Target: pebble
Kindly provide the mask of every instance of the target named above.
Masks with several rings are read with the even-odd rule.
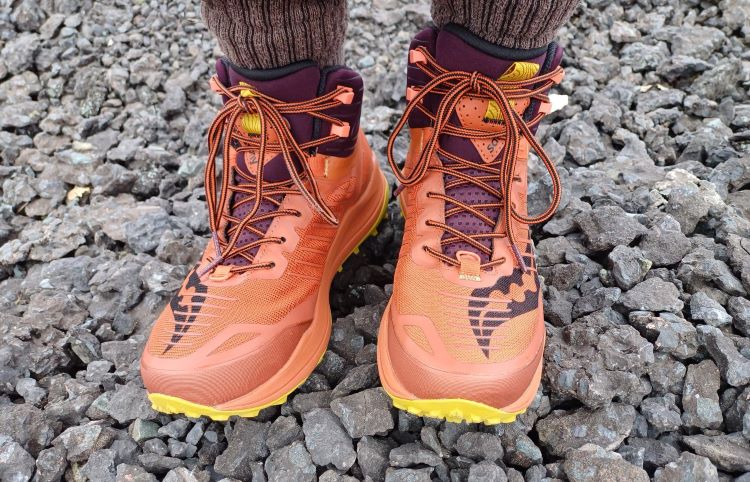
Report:
[[[0,479],[42,481],[207,482],[315,480],[472,481],[640,480],[648,473],[657,481],[728,480],[749,469],[750,403],[750,243],[749,81],[746,50],[750,8],[744,0],[716,2],[588,2],[558,34],[566,50],[566,80],[552,93],[566,97],[567,105],[539,125],[538,138],[556,164],[564,190],[557,216],[532,232],[544,285],[547,342],[543,387],[534,406],[515,423],[492,428],[425,419],[396,410],[380,386],[376,362],[378,329],[389,297],[404,226],[396,199],[389,201],[388,220],[349,262],[332,286],[333,336],[324,359],[311,378],[280,408],[265,410],[259,419],[222,422],[156,414],[139,378],[138,362],[150,325],[210,241],[202,176],[207,156],[205,137],[220,101],[207,87],[218,48],[200,20],[200,2],[100,2],[24,0],[0,8],[0,348]],[[430,20],[429,1],[350,0],[345,62],[363,72],[366,88],[361,126],[383,168],[388,137],[405,106],[405,53],[412,36]],[[531,159],[528,212],[543,212],[552,188],[541,162]],[[394,145],[397,161],[407,155],[406,135]],[[386,168],[392,190],[397,182]]]

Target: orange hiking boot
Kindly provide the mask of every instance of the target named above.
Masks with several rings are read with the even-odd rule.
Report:
[[[408,105],[389,142],[389,161],[401,184],[399,197],[406,219],[403,242],[395,275],[393,294],[380,326],[378,359],[381,381],[397,407],[421,416],[490,424],[512,421],[532,403],[541,379],[545,334],[541,291],[528,226],[551,218],[559,203],[560,187],[555,168],[534,137],[535,128],[551,107],[546,92],[562,80],[561,51],[555,44],[533,51],[508,50],[487,43],[458,26],[450,25],[441,30],[427,29],[414,38],[409,55]],[[531,148],[538,154],[552,177],[553,197],[547,212],[531,218],[527,213],[527,159]],[[403,169],[399,169],[391,153],[395,139],[408,121],[411,143]]]
[[[387,184],[359,127],[363,82],[355,72],[343,67],[322,70],[306,61],[275,70],[247,71],[220,60],[210,86],[224,98],[224,105],[208,131],[209,152],[205,180],[212,239],[203,256],[154,325],[141,361],[142,376],[155,410],[224,420],[231,416],[255,416],[263,408],[280,403],[309,376],[326,351],[331,329],[329,290],[334,275],[347,257],[375,228],[384,215],[388,197]],[[214,167],[218,154],[223,156],[222,180],[218,186]]]

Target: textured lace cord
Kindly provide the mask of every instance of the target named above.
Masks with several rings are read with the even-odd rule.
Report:
[[[263,232],[253,225],[262,221],[285,215],[300,216],[299,211],[277,209],[256,217],[262,201],[267,201],[278,207],[282,204],[275,197],[286,195],[301,195],[325,220],[334,225],[338,224],[337,218],[323,200],[307,161],[310,156],[306,153],[324,144],[348,135],[346,122],[320,112],[352,102],[353,94],[351,88],[339,86],[330,93],[307,101],[287,103],[257,91],[247,84],[225,87],[215,75],[211,80],[211,88],[227,100],[208,129],[209,150],[205,173],[205,181],[210,227],[216,255],[200,274],[204,275],[234,256],[241,256],[252,263],[245,266],[232,266],[230,271],[241,272],[253,269],[272,268],[274,263],[254,263],[248,251],[265,243],[284,243],[284,238],[265,237]],[[216,159],[221,149],[225,160],[229,159],[233,139],[236,143],[235,153],[257,152],[257,170],[254,176],[240,171],[235,172],[249,183],[233,185],[231,179],[234,169],[223,168],[221,189],[217,197]],[[340,135],[335,133],[303,143],[297,143],[283,115],[306,114],[338,127]],[[290,180],[270,182],[263,179],[264,161],[267,153],[280,153],[290,174]],[[252,202],[251,211],[240,220],[228,214],[227,206],[231,192],[249,195],[237,205]],[[248,135],[238,125],[242,115],[258,115],[259,135]],[[240,236],[245,229],[259,236],[257,240],[242,246],[237,245]],[[301,161],[302,174],[298,172],[294,156]],[[277,139],[272,141],[267,134],[272,131]]]
[[[501,208],[505,232],[469,235],[446,224],[429,220],[428,225],[444,230],[453,236],[441,241],[441,247],[463,241],[491,257],[492,251],[478,240],[508,237],[515,258],[520,268],[526,272],[527,267],[519,250],[512,224],[513,220],[526,225],[541,223],[551,218],[559,205],[561,194],[560,180],[554,165],[531,131],[547,113],[540,111],[526,123],[513,107],[513,102],[522,99],[535,100],[549,106],[549,99],[544,92],[562,80],[563,72],[560,67],[546,74],[524,81],[497,81],[477,72],[450,71],[442,67],[425,48],[420,47],[410,52],[410,61],[431,79],[426,84],[408,93],[411,99],[388,141],[387,155],[392,170],[403,187],[419,184],[430,169],[457,178],[445,185],[446,190],[461,184],[474,184],[502,202],[470,205],[440,193],[428,193],[429,197],[443,200],[456,206],[445,212],[446,218],[461,212],[469,212],[492,227],[499,221],[491,219],[478,210],[485,208]],[[513,205],[504,206],[502,200],[511,198],[513,183],[520,180],[515,174],[521,139],[526,139],[542,161],[551,177],[553,191],[551,203],[542,214],[532,217],[521,215]],[[395,142],[415,108],[431,120],[433,132],[408,175],[399,168],[393,154]],[[497,131],[478,130],[450,124],[450,119],[464,96],[496,101],[504,119],[497,127]],[[506,142],[499,160],[489,164],[480,164],[459,157],[441,148],[438,140],[444,134],[475,140],[501,139]],[[427,252],[444,262],[456,266],[460,265],[459,260],[425,245]],[[421,102],[430,94],[442,96],[440,103],[434,114]],[[437,154],[453,162],[457,166],[431,165],[430,161]],[[461,170],[471,168],[488,173],[484,176],[469,176]],[[483,270],[505,262],[504,257],[480,265]],[[501,187],[500,191],[485,183],[499,178]]]

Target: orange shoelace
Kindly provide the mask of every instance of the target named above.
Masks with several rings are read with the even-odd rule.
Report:
[[[445,184],[445,190],[464,185],[473,185],[494,196],[499,202],[470,205],[441,193],[428,193],[428,197],[442,200],[455,206],[445,212],[445,218],[464,212],[470,213],[494,228],[492,233],[468,235],[445,223],[429,220],[428,225],[441,229],[453,236],[441,240],[441,247],[454,243],[465,242],[490,257],[490,262],[481,264],[480,269],[487,269],[505,262],[505,258],[492,259],[492,251],[479,240],[508,237],[512,251],[521,269],[526,271],[527,267],[517,246],[517,239],[512,226],[512,220],[528,225],[540,223],[551,218],[559,205],[561,193],[560,181],[555,166],[536,139],[531,129],[549,112],[549,97],[544,93],[562,80],[563,70],[559,67],[546,74],[525,81],[497,81],[477,72],[450,71],[442,67],[423,46],[410,52],[410,61],[429,77],[430,81],[409,93],[410,101],[389,139],[387,153],[392,170],[404,188],[420,183],[429,170],[456,178]],[[542,161],[552,180],[552,199],[548,207],[542,214],[532,217],[521,215],[512,204],[508,208],[503,201],[510,199],[514,186],[519,180],[514,174],[518,160],[521,139],[526,139]],[[432,121],[433,131],[419,157],[408,174],[399,168],[393,154],[395,140],[416,108]],[[464,96],[494,101],[500,109],[503,121],[495,125],[492,131],[472,129],[451,124],[450,119]],[[452,154],[440,146],[439,137],[444,134],[474,140],[493,140],[504,141],[502,155],[492,163],[476,163]],[[530,121],[525,121],[514,109],[512,103],[522,98],[540,102],[540,110]],[[479,210],[488,208],[501,209],[504,232],[496,232],[499,221],[491,219]],[[427,252],[444,262],[454,266],[460,266],[459,260],[425,245]],[[421,102],[430,94],[443,96],[434,114]],[[430,161],[437,155],[453,162],[448,166]],[[485,174],[478,176],[469,176],[464,169],[475,169]],[[500,179],[500,191],[486,182]]]
[[[227,100],[208,130],[209,153],[205,173],[205,183],[210,225],[216,255],[200,274],[205,274],[230,259],[239,256],[247,260],[248,265],[232,266],[226,269],[235,273],[264,268],[273,268],[274,262],[255,263],[250,251],[267,243],[284,243],[283,238],[265,236],[264,232],[256,227],[258,223],[282,216],[301,216],[299,210],[279,209],[284,195],[302,195],[314,210],[330,223],[337,226],[337,218],[321,197],[316,181],[309,168],[308,159],[314,155],[314,149],[326,143],[349,135],[349,124],[321,112],[353,101],[352,88],[339,86],[328,94],[306,101],[287,103],[262,93],[247,84],[225,87],[215,75],[211,80],[211,88]],[[305,114],[332,124],[330,135],[302,143],[297,142],[284,115]],[[223,169],[220,193],[217,197],[216,158],[222,148],[224,161],[229,160],[232,147],[236,153],[257,153],[257,170],[254,175],[227,166]],[[291,179],[277,182],[264,180],[264,163],[267,154],[281,154]],[[253,203],[249,213],[240,219],[231,215],[235,208],[246,203]],[[259,239],[240,246],[237,242],[244,231],[254,233]],[[258,132],[250,135],[242,126],[247,119],[249,115]],[[233,192],[247,196],[227,209]],[[259,209],[264,200],[277,208],[265,213],[259,213]],[[237,173],[245,182],[233,184],[230,179]],[[300,174],[295,158],[299,160]]]

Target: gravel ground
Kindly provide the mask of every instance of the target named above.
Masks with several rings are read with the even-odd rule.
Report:
[[[138,358],[152,321],[198,257],[208,233],[202,178],[206,149],[204,135],[219,100],[206,89],[217,49],[200,21],[198,0],[176,2],[111,0],[0,0],[0,393],[0,481],[197,481],[236,480],[511,481],[750,481],[750,413],[750,49],[750,0],[587,0],[559,37],[567,49],[567,77],[557,93],[568,95],[570,103],[540,129],[540,138],[558,166],[566,192],[557,217],[535,231],[549,325],[544,384],[530,410],[513,424],[488,427],[421,419],[393,409],[379,386],[375,360],[376,329],[388,295],[402,228],[396,204],[391,205],[389,220],[336,281],[332,295],[336,319],[330,349],[316,373],[282,406],[264,411],[258,419],[219,423],[159,415],[150,409],[138,370]],[[362,71],[368,87],[363,127],[383,160],[385,141],[404,104],[405,52],[411,36],[430,19],[428,3],[397,0],[351,0],[347,62]],[[551,187],[534,164],[530,205],[541,207]]]

